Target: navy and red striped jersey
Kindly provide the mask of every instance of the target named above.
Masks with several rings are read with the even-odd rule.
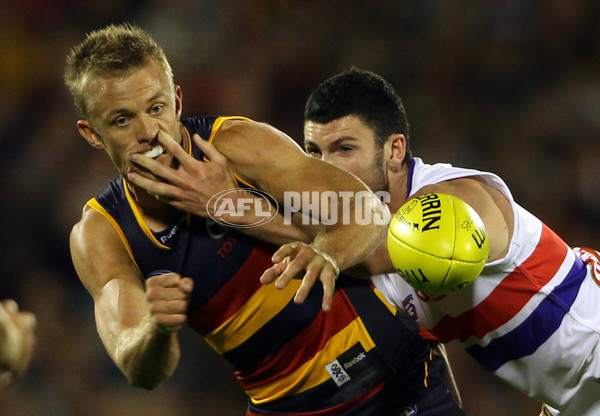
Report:
[[[238,229],[221,225],[210,219],[182,214],[181,219],[162,233],[153,233],[145,223],[129,193],[125,179],[121,176],[111,182],[105,190],[87,204],[102,213],[115,227],[144,278],[168,271],[192,278],[195,283],[189,310],[189,325],[203,337],[217,353],[230,362],[241,386],[250,398],[250,414],[281,414],[342,415],[371,398],[406,369],[416,365],[422,367],[429,357],[429,346],[419,335],[419,327],[412,319],[396,316],[396,311],[369,282],[342,275],[338,280],[331,313],[321,310],[322,288],[317,284],[302,305],[294,304],[293,298],[301,280],[294,280],[282,291],[272,285],[261,285],[259,278],[264,270],[272,266],[271,257],[277,247],[247,236]],[[228,117],[201,117],[183,120],[192,155],[200,161],[204,156],[189,138],[196,133],[208,141]]]

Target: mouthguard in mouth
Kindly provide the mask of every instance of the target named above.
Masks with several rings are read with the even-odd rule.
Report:
[[[157,144],[150,150],[142,154],[145,156],[153,159],[159,156],[163,153],[164,150],[160,144]]]

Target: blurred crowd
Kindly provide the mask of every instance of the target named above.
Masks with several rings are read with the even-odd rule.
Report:
[[[496,172],[511,186],[516,200],[558,231],[569,244],[600,248],[600,3],[596,0],[403,0],[302,0],[180,0],[176,2],[117,0],[5,0],[0,7],[0,69],[1,231],[8,238],[1,251],[0,298],[12,297],[37,316],[38,349],[27,376],[0,394],[1,416],[108,416],[125,414],[151,416],[244,415],[245,400],[229,369],[192,331],[183,331],[183,360],[174,377],[151,393],[130,387],[108,358],[95,331],[92,302],[78,280],[69,258],[68,235],[86,200],[96,194],[116,172],[104,154],[89,147],[76,131],[77,112],[61,78],[66,54],[89,31],[111,23],[132,22],[151,32],[164,48],[183,91],[184,117],[202,114],[237,114],[268,122],[301,141],[303,104],[311,90],[321,81],[352,66],[375,71],[393,83],[402,97],[410,120],[413,153],[431,163],[441,161]],[[482,372],[456,345],[449,345],[467,413],[471,415],[536,415],[540,407]]]

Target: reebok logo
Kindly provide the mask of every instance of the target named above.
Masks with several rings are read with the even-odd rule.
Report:
[[[367,351],[359,341],[342,353],[329,363],[324,366],[331,377],[332,381],[336,383],[338,387],[344,385],[344,389],[363,389],[368,386],[374,387],[384,379],[390,376],[389,369],[373,349]]]
[[[336,359],[325,365],[325,368],[338,386],[342,385],[353,379],[360,379],[370,372],[369,356],[360,343],[360,341],[337,357]],[[376,371],[375,365],[371,370]]]
[[[359,355],[355,357],[350,361],[343,364],[344,369],[348,369],[356,364],[360,361],[366,358],[366,354],[364,351],[359,354]]]

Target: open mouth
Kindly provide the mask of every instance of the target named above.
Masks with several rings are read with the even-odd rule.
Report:
[[[163,154],[164,150],[162,146],[160,144],[156,144],[153,148],[148,151],[146,151],[143,155],[149,158],[150,158],[154,159]]]

